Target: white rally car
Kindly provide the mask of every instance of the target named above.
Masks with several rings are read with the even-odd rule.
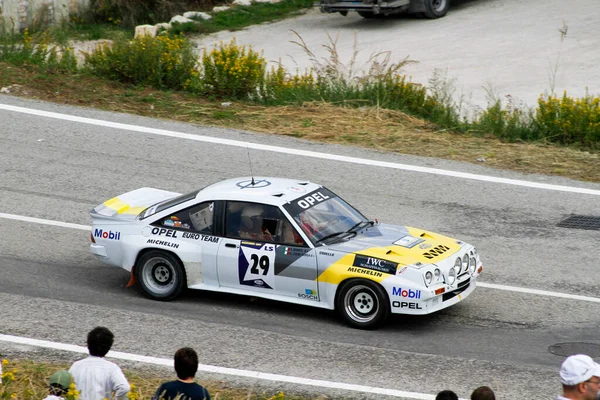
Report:
[[[375,328],[391,314],[428,314],[456,304],[467,297],[475,288],[482,266],[477,250],[471,244],[420,229],[379,223],[368,219],[333,192],[315,183],[279,178],[239,178],[222,181],[185,195],[151,188],[141,188],[110,199],[92,210],[91,250],[102,262],[127,269],[148,297],[159,300],[172,300],[187,288],[247,295],[310,306],[337,310],[349,325],[359,328]]]

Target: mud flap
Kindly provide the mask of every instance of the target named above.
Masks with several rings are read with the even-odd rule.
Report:
[[[126,288],[129,288],[135,285],[136,283],[136,281],[134,271],[135,267],[136,266],[132,267],[130,280],[126,286]]]

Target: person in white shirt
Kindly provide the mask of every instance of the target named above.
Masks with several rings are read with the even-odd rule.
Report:
[[[88,333],[87,344],[90,356],[82,360],[74,362],[69,371],[73,376],[77,388],[80,392],[80,400],[97,400],[112,399],[114,394],[114,398],[120,400],[126,399],[127,394],[130,390],[130,386],[120,367],[114,363],[104,359],[104,357],[112,347],[114,336],[110,330],[104,327],[97,327]]]
[[[49,395],[43,400],[63,400],[68,392],[73,380],[71,375],[67,370],[62,370],[55,373],[50,377],[49,382]]]
[[[561,366],[560,373],[560,379],[563,386],[563,396],[558,396],[557,400],[593,400],[600,399],[600,365],[593,361],[591,357],[582,354],[578,354],[567,357]]]

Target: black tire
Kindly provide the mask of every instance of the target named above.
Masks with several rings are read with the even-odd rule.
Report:
[[[375,14],[372,12],[358,11],[357,13],[362,17],[366,19],[370,19],[381,18],[383,17],[382,14]]]
[[[143,254],[139,259],[135,267],[135,272],[136,280],[140,286],[145,295],[152,299],[163,301],[170,301],[180,295],[186,285],[186,279],[183,267],[180,261],[170,253],[158,250],[150,250]]]
[[[372,281],[364,279],[353,279],[344,282],[338,290],[336,298],[336,309],[340,314],[344,321],[351,327],[361,329],[375,329],[388,319],[390,308],[388,296],[380,285]]]
[[[449,10],[450,4],[450,0],[422,0],[425,11],[422,13],[425,18],[434,19],[440,18],[445,16]]]

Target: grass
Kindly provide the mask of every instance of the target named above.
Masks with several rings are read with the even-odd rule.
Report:
[[[0,385],[0,399],[37,400],[45,398],[48,393],[47,386],[49,377],[55,372],[62,369],[68,370],[71,364],[39,362],[28,360],[5,360],[3,367],[3,385]],[[213,400],[241,399],[250,400],[298,400],[308,398],[303,396],[286,394],[279,392],[273,393],[256,391],[253,387],[230,386],[224,381],[197,379],[198,383],[206,387]],[[176,379],[174,372],[170,373],[149,372],[145,370],[141,372],[124,369],[124,373],[132,387],[129,397],[132,400],[150,400],[161,383]],[[17,396],[11,397],[12,393]]]
[[[278,3],[256,3],[251,6],[235,6],[227,10],[213,14],[213,18],[207,21],[201,20],[199,24],[193,24],[197,28],[189,30],[201,33],[212,33],[224,30],[236,31],[249,26],[279,20],[291,16],[297,15],[308,8],[313,7],[313,0],[283,0]]]
[[[114,82],[80,73],[74,75],[44,74],[32,67],[20,67],[0,62],[0,87],[8,87],[13,95],[72,105],[91,107],[105,110],[207,125],[241,129],[305,139],[318,142],[350,144],[378,150],[461,161],[522,172],[562,176],[584,181],[600,182],[600,154],[542,142],[527,143],[518,141],[510,143],[499,140],[491,134],[470,135],[441,131],[434,125],[396,110],[388,110],[376,107],[340,107],[324,102],[306,102],[301,105],[264,106],[240,101],[226,107],[221,105],[221,101],[203,98],[187,93],[138,87]],[[482,163],[476,159],[486,159]]]

